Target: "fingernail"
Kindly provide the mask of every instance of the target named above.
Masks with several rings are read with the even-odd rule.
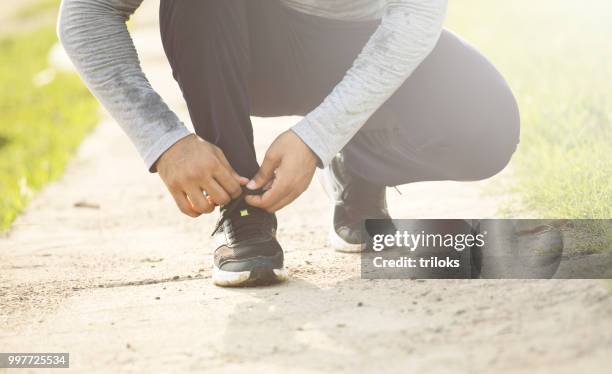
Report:
[[[254,180],[252,180],[247,184],[247,188],[252,189],[256,189],[256,184]]]

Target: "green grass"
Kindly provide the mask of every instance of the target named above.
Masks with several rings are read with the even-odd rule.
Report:
[[[565,234],[564,237],[565,253],[573,255],[580,254],[603,253],[612,253],[612,221],[608,220],[573,220],[569,226],[564,229]],[[566,249],[570,249],[569,253]]]
[[[35,77],[47,67],[48,54],[53,44],[57,42],[54,25],[50,24],[26,34],[0,38],[0,231],[7,229],[18,213],[24,208],[34,192],[38,190],[45,184],[61,175],[69,159],[82,139],[98,122],[97,103],[75,74],[57,73],[50,83],[39,86],[33,83]]]
[[[513,187],[522,199],[521,205],[543,218],[612,218],[612,23],[609,16],[612,12],[612,2],[605,0],[587,0],[579,2],[574,0],[516,0],[510,1],[464,0],[450,2],[449,26],[485,53],[500,69],[516,93],[522,113],[522,132],[521,143],[513,164],[516,181]]]

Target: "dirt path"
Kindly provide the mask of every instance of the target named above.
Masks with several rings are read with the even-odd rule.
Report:
[[[63,179],[45,189],[21,216],[8,236],[0,239],[0,351],[70,352],[72,369],[85,372],[190,372],[206,370],[213,372],[379,372],[383,369],[405,372],[524,372],[587,373],[608,372],[612,350],[612,296],[601,281],[367,281],[359,279],[359,257],[336,254],[324,243],[328,204],[317,182],[294,205],[280,213],[279,236],[287,251],[286,262],[292,278],[287,284],[271,288],[227,290],[214,287],[210,281],[211,248],[210,231],[214,216],[193,220],[181,217],[157,177],[149,174],[120,130],[107,119],[85,142]],[[403,196],[390,193],[395,217],[492,217],[501,198],[481,195],[481,184],[425,183],[402,187]],[[188,118],[159,46],[154,1],[146,1],[135,25],[137,43],[151,81],[183,118]],[[261,154],[276,135],[292,123],[291,119],[255,120],[258,150]]]

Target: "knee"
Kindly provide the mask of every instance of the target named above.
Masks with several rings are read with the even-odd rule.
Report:
[[[511,160],[517,148],[518,143],[511,146],[509,144],[498,147],[494,149],[488,149],[488,151],[481,155],[479,161],[473,164],[473,172],[470,180],[475,181],[488,179],[498,174],[506,168]]]
[[[487,179],[499,173],[507,167],[517,148],[520,138],[520,115],[518,106],[514,97],[509,88],[505,88],[503,92],[498,91],[493,105],[489,105],[472,119],[476,122],[468,133],[461,136],[461,152],[464,152],[465,157],[457,157],[462,161],[462,165],[459,169],[462,174],[458,179],[473,181]]]
[[[496,175],[506,168],[511,160],[517,148],[520,141],[520,114],[513,96],[512,99],[504,109],[500,109],[498,113],[494,116],[495,120],[489,121],[486,127],[486,131],[482,131],[482,136],[477,137],[474,142],[469,145],[472,151],[476,150],[475,155],[472,159],[472,171],[471,180],[480,180],[487,179]]]

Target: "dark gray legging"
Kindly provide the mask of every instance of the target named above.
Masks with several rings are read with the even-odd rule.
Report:
[[[162,39],[166,53],[185,98],[197,134],[219,146],[237,171],[248,178],[258,170],[249,115],[262,116],[304,115],[317,106],[341,79],[378,25],[378,22],[347,22],[311,16],[289,9],[276,0],[162,0],[160,14]],[[420,181],[445,180],[478,180],[492,176],[504,168],[514,152],[519,139],[519,112],[512,93],[502,76],[483,55],[446,29],[433,52],[404,84],[374,115],[342,151],[350,169],[367,180],[388,186]]]

